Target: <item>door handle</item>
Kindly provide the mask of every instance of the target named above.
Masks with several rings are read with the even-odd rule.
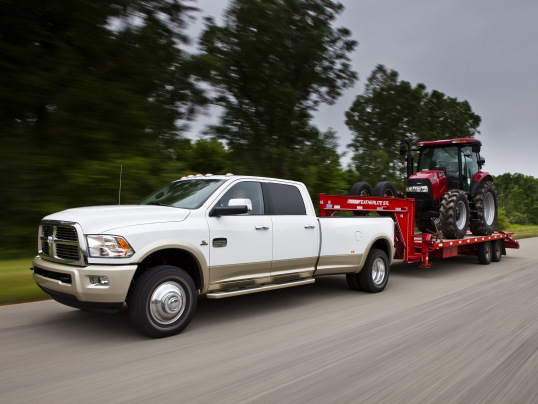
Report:
[[[305,225],[304,228],[307,229],[315,229],[316,226],[314,225]]]
[[[255,226],[255,229],[258,230],[269,230],[269,226]]]

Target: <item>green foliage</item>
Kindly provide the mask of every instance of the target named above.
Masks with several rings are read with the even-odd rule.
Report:
[[[399,148],[406,140],[412,145],[420,141],[474,136],[481,121],[480,117],[473,113],[467,101],[462,101],[449,97],[438,91],[428,92],[424,84],[419,84],[414,87],[408,82],[400,80],[397,72],[378,64],[369,77],[363,94],[357,96],[352,106],[346,113],[346,124],[355,135],[349,147],[353,152],[352,162],[358,174],[358,179],[374,184],[385,179],[402,185],[405,177],[405,168],[404,159],[399,156]]]
[[[499,207],[506,211],[507,219],[510,223],[522,225],[538,225],[538,179],[531,176],[527,176],[518,173],[514,174],[507,173],[502,175],[495,177],[494,183],[498,194]]]
[[[342,10],[342,6],[329,0],[233,0],[224,15],[222,27],[209,18],[199,44],[203,53],[194,60],[201,78],[212,85],[216,93],[213,102],[224,108],[219,124],[210,128],[209,133],[226,141],[238,170],[267,176],[290,177],[296,163],[296,156],[305,143],[317,143],[317,131],[312,131],[309,124],[311,114],[320,103],[331,103],[356,80],[356,75],[351,69],[348,55],[357,44],[350,37],[350,32],[344,28],[334,29],[331,24]]]

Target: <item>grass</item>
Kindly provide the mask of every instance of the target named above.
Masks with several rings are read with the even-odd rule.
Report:
[[[33,256],[24,258],[20,258],[0,259],[0,305],[37,301],[49,299],[49,297],[34,283],[30,269]],[[530,225],[511,225],[506,231],[515,233],[513,238],[520,239],[534,237],[538,237],[538,226]]]
[[[29,268],[31,267],[32,257],[27,258],[9,259],[0,260],[0,305],[28,302],[49,299],[48,295],[43,292],[34,282],[32,277],[32,273]]]

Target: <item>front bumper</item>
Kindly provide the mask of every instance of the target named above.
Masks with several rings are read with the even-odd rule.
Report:
[[[34,280],[39,287],[56,300],[66,305],[86,309],[106,310],[109,308],[113,311],[121,308],[126,298],[132,279],[138,265],[91,265],[84,267],[79,267],[46,261],[38,256],[33,261],[32,271]],[[89,278],[97,276],[106,276],[110,282],[106,285],[94,285]]]

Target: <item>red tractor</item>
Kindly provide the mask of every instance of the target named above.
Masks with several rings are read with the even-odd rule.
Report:
[[[491,235],[495,229],[497,218],[497,196],[493,183],[493,178],[489,173],[481,171],[485,161],[480,155],[481,141],[471,138],[418,142],[418,148],[402,146],[399,154],[407,156],[407,197],[416,199],[416,224],[420,231],[438,233],[440,230],[445,238],[460,239],[464,237],[469,226],[473,235]],[[413,152],[419,151],[417,172],[413,173]]]

